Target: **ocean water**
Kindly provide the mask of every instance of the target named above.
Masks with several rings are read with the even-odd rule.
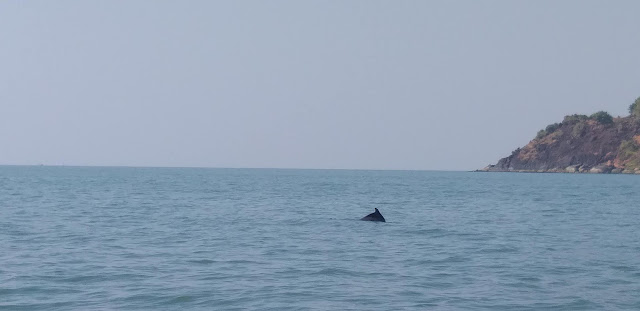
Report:
[[[0,166],[0,310],[630,310],[640,310],[640,176],[394,171],[156,168],[28,167]],[[358,221],[376,208],[381,211],[388,223]]]

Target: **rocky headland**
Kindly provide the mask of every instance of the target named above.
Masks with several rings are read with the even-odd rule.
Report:
[[[590,115],[571,115],[565,116],[562,122],[549,125],[538,133],[526,146],[514,150],[511,155],[501,159],[494,165],[490,165],[478,171],[497,172],[546,172],[579,173],[617,173],[640,174],[640,97],[629,108],[630,116],[613,118],[608,113],[601,111]]]

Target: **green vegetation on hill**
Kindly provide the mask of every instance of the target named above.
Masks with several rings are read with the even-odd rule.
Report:
[[[590,120],[594,120],[599,123],[606,125],[610,125],[614,123],[613,117],[608,113],[604,111],[600,111],[595,113],[590,116],[574,114],[574,115],[566,115],[561,123],[554,123],[549,125],[544,129],[539,131],[536,136],[536,139],[540,139],[548,135],[553,133],[557,130],[564,125],[570,124],[574,124],[578,125],[572,130],[573,135],[577,137],[581,136],[582,131],[584,128],[584,122]]]
[[[574,114],[572,115],[568,115],[564,117],[563,122],[564,123],[576,122],[585,121],[589,119],[590,118],[586,115],[582,115]]]
[[[555,123],[547,126],[544,130],[540,130],[537,134],[536,138],[540,139],[541,138],[556,131],[556,130],[560,128],[561,124],[562,123]]]
[[[591,115],[590,118],[591,119],[595,120],[600,123],[608,125],[609,124],[613,124],[613,117],[608,113],[604,111],[600,111]]]
[[[639,97],[630,105],[629,110],[630,115],[634,117],[640,117],[640,97]]]
[[[639,155],[640,147],[635,140],[626,140],[621,143],[618,152],[618,158],[620,162],[625,168],[627,167],[631,168],[640,167],[640,153]]]
[[[558,172],[625,173],[635,173],[640,174],[640,97],[629,106],[629,116],[613,118],[610,114],[604,111],[599,111],[590,115],[575,114],[565,116],[562,122],[550,124],[538,132],[535,138],[528,144],[522,148],[518,148],[509,156],[500,160],[496,165],[491,165],[483,170],[490,171]]]

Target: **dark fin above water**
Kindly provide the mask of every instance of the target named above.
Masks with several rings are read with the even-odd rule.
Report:
[[[366,221],[373,221],[386,222],[384,217],[382,215],[377,208],[375,208],[375,212],[368,215],[362,218],[361,219],[361,220]]]

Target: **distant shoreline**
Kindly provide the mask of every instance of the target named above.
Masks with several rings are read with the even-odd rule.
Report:
[[[640,170],[636,170],[632,171],[628,170],[620,171],[601,171],[597,172],[587,171],[572,171],[574,172],[559,170],[500,170],[496,170],[479,169],[471,172],[488,173],[521,173],[542,174],[546,173],[553,174],[582,174],[589,175],[587,174],[598,175],[640,175]]]
[[[306,168],[284,167],[229,167],[185,166],[145,166],[123,165],[66,165],[44,164],[0,164],[0,167],[53,167],[60,168],[64,167],[71,168],[136,168],[145,169],[149,168],[172,169],[206,169],[239,170],[243,169],[252,170],[307,170],[312,171],[316,170],[337,171],[370,171],[391,172],[395,171],[402,172],[470,172],[469,170],[451,170],[429,169],[380,169],[358,168]]]

